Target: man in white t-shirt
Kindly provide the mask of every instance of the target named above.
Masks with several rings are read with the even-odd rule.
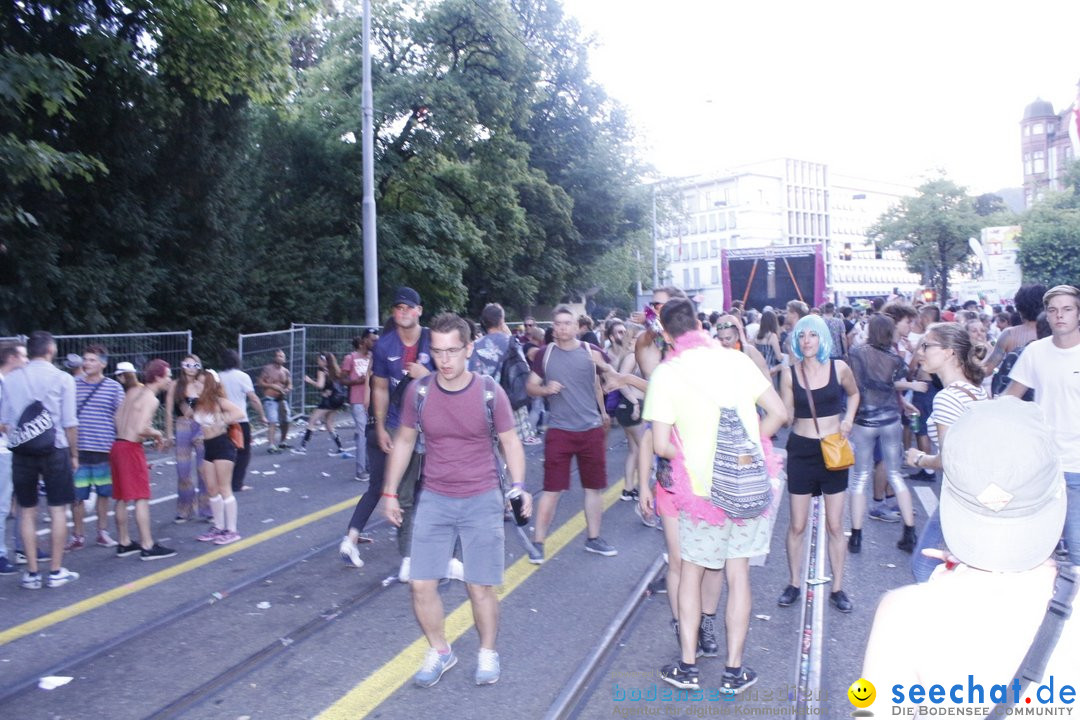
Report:
[[[1064,484],[1055,450],[1055,439],[1039,407],[1008,396],[999,400],[973,403],[949,430],[943,450],[944,477],[940,499],[940,517],[947,551],[927,550],[944,561],[926,583],[906,586],[886,593],[879,604],[866,649],[862,677],[876,685],[877,693],[869,710],[877,717],[917,715],[916,706],[944,716],[958,706],[975,715],[1002,701],[1007,687],[1008,700],[1030,709],[1063,710],[1074,701],[1066,688],[1080,685],[1080,619],[1075,613],[1066,622],[1040,677],[1020,692],[1016,675],[1045,616],[1058,572],[1052,557],[1065,517]]]
[[[240,424],[244,440],[244,448],[238,449],[231,480],[231,486],[234,493],[240,492],[245,488],[244,480],[251,455],[251,442],[252,438],[248,410],[248,404],[257,410],[262,423],[266,426],[267,420],[263,406],[254,390],[254,384],[249,374],[240,369],[240,355],[235,350],[226,350],[223,356],[223,369],[219,376],[229,401],[244,410],[244,416]]]
[[[1028,389],[1035,390],[1035,402],[1039,404],[1054,434],[1067,486],[1068,509],[1064,532],[1071,562],[1080,566],[1080,290],[1070,285],[1059,285],[1048,290],[1043,297],[1045,312],[1052,331],[1051,336],[1030,343],[1013,366],[1006,394],[1021,398]]]

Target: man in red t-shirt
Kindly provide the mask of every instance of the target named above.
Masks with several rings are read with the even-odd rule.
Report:
[[[499,602],[494,588],[502,584],[505,556],[503,518],[506,504],[499,481],[500,462],[492,446],[492,430],[488,418],[488,387],[495,393],[492,421],[515,489],[522,490],[524,517],[531,515],[532,497],[524,492],[525,460],[523,447],[517,435],[510,401],[499,385],[465,369],[473,348],[469,325],[457,315],[445,313],[436,317],[431,324],[431,353],[436,365],[436,375],[410,385],[402,402],[401,423],[387,465],[383,495],[385,516],[397,527],[404,521],[397,493],[422,427],[426,455],[422,473],[424,491],[419,495],[412,528],[410,572],[414,611],[430,646],[421,669],[414,675],[414,683],[425,688],[437,684],[443,673],[458,662],[445,636],[443,607],[438,592],[438,581],[443,577],[457,541],[461,543],[464,574],[480,642],[475,682],[479,685],[497,682],[501,669],[495,646]],[[417,395],[420,382],[426,388],[421,417],[417,417]]]
[[[362,482],[369,480],[369,471],[367,467],[366,437],[369,397],[369,380],[371,373],[372,350],[379,337],[377,330],[368,328],[359,336],[353,338],[352,343],[354,350],[343,359],[341,383],[349,388],[349,401],[355,429],[356,480]]]

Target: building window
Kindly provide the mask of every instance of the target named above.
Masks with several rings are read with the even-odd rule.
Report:
[[[1032,133],[1035,135],[1039,135],[1044,134],[1045,130],[1044,124],[1041,122],[1034,124],[1032,128]]]
[[[718,256],[718,242],[715,238],[710,241],[710,257],[714,258]]]
[[[719,213],[717,220],[717,230],[722,231],[727,229],[727,224],[725,221],[725,217],[724,213]]]
[[[733,212],[729,212],[728,215],[727,229],[733,230],[737,228],[736,221],[736,214]]]
[[[700,289],[701,285],[700,278],[700,268],[698,267],[693,268],[694,286],[692,286],[696,289]]]
[[[698,259],[698,245],[695,241],[690,244],[690,259]]]
[[[716,231],[717,217],[715,213],[711,213],[708,217],[708,230],[711,232]]]
[[[690,288],[690,272],[689,268],[683,268],[683,288]]]
[[[707,221],[705,216],[698,217],[698,232],[702,233],[706,232],[707,228]]]
[[[1024,175],[1032,175],[1032,170],[1031,153],[1024,153],[1023,157],[1024,167]]]
[[[1030,126],[1025,126],[1023,130],[1023,135],[1026,136],[1030,136],[1031,132],[1031,130]]]
[[[711,285],[719,285],[720,281],[719,276],[719,270],[718,266],[714,265],[711,268]]]
[[[1037,174],[1045,172],[1045,166],[1044,151],[1035,151],[1033,155],[1033,172]]]

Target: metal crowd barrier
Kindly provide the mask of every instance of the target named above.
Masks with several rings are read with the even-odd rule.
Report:
[[[346,355],[353,351],[352,340],[367,328],[362,325],[339,325],[292,323],[293,330],[303,329],[305,336],[305,358],[306,368],[314,380],[317,370],[317,356],[321,353],[333,353],[340,367]],[[304,383],[303,410],[307,412],[314,408],[320,400],[319,392],[313,387]],[[302,383],[302,377],[294,381],[298,385]]]
[[[54,336],[57,346],[56,361],[61,364],[68,354],[82,355],[85,348],[90,345],[101,345],[106,349],[108,356],[107,375],[111,375],[115,369],[118,362],[131,362],[140,373],[145,364],[153,359],[163,359],[176,371],[184,357],[192,352],[192,334],[189,330],[169,332],[113,334],[58,335]]]
[[[272,362],[277,349],[283,350],[286,355],[286,367],[292,375],[293,388],[288,398],[292,419],[304,414],[304,402],[305,384],[303,380],[306,371],[305,330],[302,326],[288,330],[238,335],[238,350],[241,360],[241,368],[251,376],[257,394],[262,398],[263,394],[258,387],[258,379],[264,367]]]

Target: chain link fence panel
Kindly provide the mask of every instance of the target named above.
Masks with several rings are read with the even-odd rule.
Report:
[[[302,326],[288,330],[238,335],[238,350],[241,360],[241,368],[249,374],[259,396],[263,397],[264,393],[258,386],[258,379],[264,367],[272,363],[277,350],[284,350],[286,357],[285,366],[291,374],[293,386],[288,398],[291,420],[304,414],[304,394],[306,385],[303,380],[306,372],[305,331]]]

